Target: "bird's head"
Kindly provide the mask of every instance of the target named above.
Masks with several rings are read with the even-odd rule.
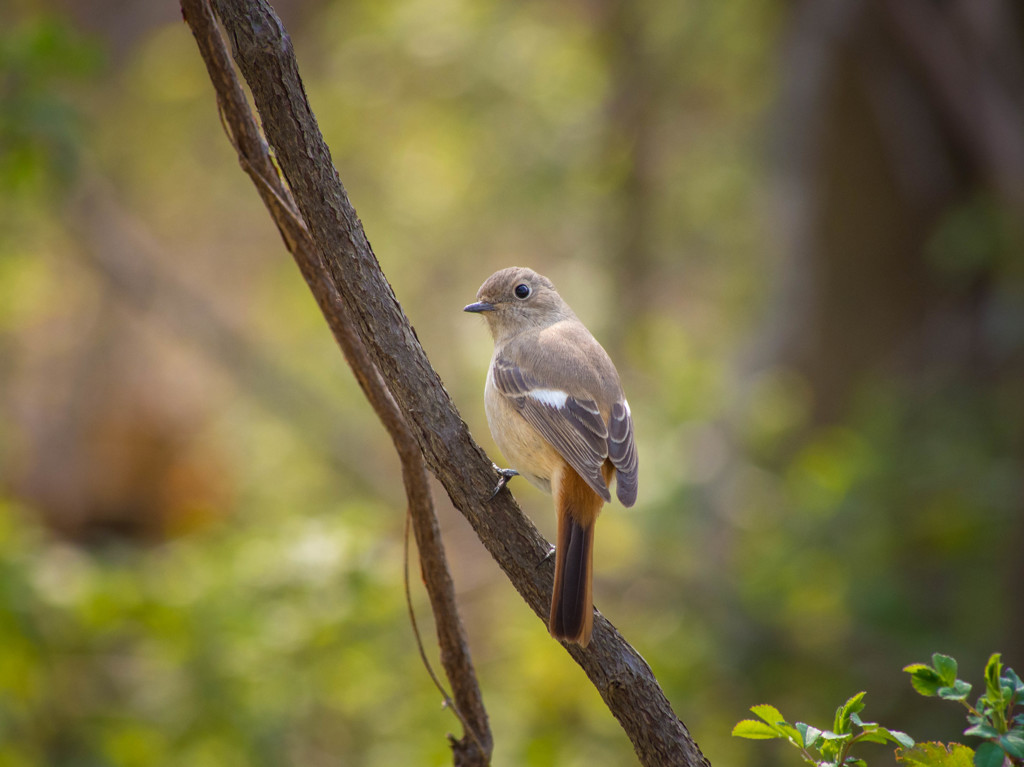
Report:
[[[574,313],[559,295],[550,280],[528,268],[522,267],[509,267],[494,273],[486,280],[477,292],[477,301],[464,307],[464,311],[483,314],[496,341],[501,341],[533,327],[545,327],[565,319],[575,318]]]

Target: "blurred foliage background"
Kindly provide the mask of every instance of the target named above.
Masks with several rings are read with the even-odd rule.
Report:
[[[1024,21],[1012,0],[742,0],[515,2],[508,0],[282,0],[274,4],[292,34],[312,105],[385,272],[473,433],[500,463],[482,416],[482,387],[491,344],[483,325],[460,311],[493,269],[522,263],[549,275],[616,360],[636,416],[643,477],[638,508],[606,507],[597,537],[596,603],[650,662],[669,698],[715,766],[792,764],[788,752],[728,736],[749,705],[770,700],[796,720],[827,721],[840,700],[866,689],[869,716],[925,740],[959,737],[960,713],[915,696],[899,668],[942,650],[979,672],[990,651],[1024,671]],[[223,134],[205,71],[176,4],[103,0],[7,0],[0,8],[0,767],[450,764],[444,733],[458,730],[417,659],[401,588],[404,501],[396,461]],[[443,529],[496,741],[496,765],[633,764],[631,747],[584,677],[543,629],[439,492]],[[512,490],[550,537],[550,501],[521,482]],[[415,594],[421,621],[430,626],[425,597]]]

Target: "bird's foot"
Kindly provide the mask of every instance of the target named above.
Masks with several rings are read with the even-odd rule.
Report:
[[[555,556],[556,552],[556,546],[549,544],[549,550],[545,556],[541,559],[537,566],[538,568]]]
[[[500,475],[499,480],[492,493],[489,500],[491,500],[496,497],[512,478],[520,475],[516,470],[509,468],[501,468],[494,464],[492,465],[496,472]]]

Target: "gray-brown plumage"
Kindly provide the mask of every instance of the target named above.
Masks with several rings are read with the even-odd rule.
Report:
[[[496,344],[485,388],[485,409],[493,437],[512,467],[533,484],[554,495],[559,524],[556,551],[556,575],[549,626],[553,636],[587,646],[592,630],[592,580],[593,528],[602,504],[611,499],[610,484],[615,477],[617,499],[627,507],[635,503],[638,486],[638,465],[631,414],[617,372],[608,355],[555,290],[550,280],[527,268],[513,267],[494,273],[478,290],[477,301],[464,309],[484,314]]]

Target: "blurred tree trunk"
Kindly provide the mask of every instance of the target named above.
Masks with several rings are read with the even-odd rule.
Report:
[[[604,255],[613,286],[617,317],[642,317],[652,294],[651,285],[655,257],[652,237],[657,181],[653,176],[658,151],[654,145],[655,113],[658,98],[655,86],[660,82],[645,37],[645,5],[623,0],[606,0],[600,7],[598,25],[604,43],[607,65],[612,81],[606,105],[606,130],[603,162],[607,172],[622,172],[622,179],[616,186],[608,221],[608,248]],[[613,357],[622,357],[625,335],[641,323],[615,322],[609,324],[607,342]]]
[[[794,214],[787,220],[790,260],[778,301],[769,358],[797,368],[808,379],[815,394],[815,416],[826,421],[841,415],[852,387],[864,372],[890,366],[913,371],[940,364],[954,366],[970,376],[992,368],[997,352],[980,331],[999,254],[984,254],[978,263],[944,264],[956,274],[944,275],[933,248],[951,216],[978,202],[1019,221],[1024,219],[1024,57],[1017,6],[1007,0],[962,0],[940,4],[921,0],[832,0],[797,3],[793,12],[780,113],[783,173],[782,205]]]
[[[1024,46],[1021,6],[1009,0],[806,0],[793,5],[779,116],[783,173],[780,198],[789,258],[775,302],[774,318],[759,346],[767,350],[761,362],[796,369],[807,381],[813,396],[813,422],[826,423],[843,418],[860,383],[886,373],[916,382],[914,391],[927,392],[959,382],[992,401],[1024,379],[1024,316],[1019,305],[1024,213]],[[1004,650],[1021,652],[1020,637],[1024,636],[1024,575],[1018,554],[1005,559],[1006,609]],[[1015,453],[1008,460],[1024,462],[1020,423],[1008,427]],[[1004,531],[1018,552],[1024,548],[1023,522]],[[1018,476],[1016,519],[1024,518],[1024,481]]]

